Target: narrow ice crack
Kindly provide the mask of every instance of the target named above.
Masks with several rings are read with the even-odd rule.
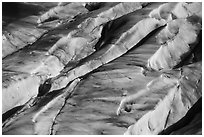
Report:
[[[58,117],[65,106],[68,98],[65,98],[63,103],[61,107],[58,111],[56,115],[53,119],[53,120],[52,124],[50,128],[50,132],[49,135],[54,135],[54,126],[56,123],[56,118]]]
[[[67,96],[65,91],[65,93],[64,100],[61,107],[58,111],[54,118],[53,119],[52,123],[50,127],[50,130],[49,135],[54,135],[55,134],[54,131],[54,125],[55,127],[57,117],[58,117],[63,109],[67,103],[67,101],[71,96],[77,85],[78,84],[74,82],[80,82],[78,81],[80,80],[76,79],[68,86],[72,88],[72,86],[74,86],[72,90],[71,91],[67,91],[69,92]],[[72,85],[73,84],[75,85]]]

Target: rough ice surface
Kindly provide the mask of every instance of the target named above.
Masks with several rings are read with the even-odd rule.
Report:
[[[2,36],[2,135],[82,135],[86,134],[97,135],[114,135],[121,134],[130,135],[191,134],[202,134],[202,19],[202,2],[176,2],[172,3],[164,2],[95,2],[50,2],[22,2],[20,3],[3,3]],[[7,10],[13,7],[13,12]]]

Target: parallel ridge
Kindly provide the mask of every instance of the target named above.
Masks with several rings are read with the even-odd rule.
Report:
[[[14,42],[14,44],[21,42],[18,37],[22,39],[27,43],[29,39],[33,37],[28,36],[29,38],[27,38],[27,34],[33,33],[33,35],[37,35],[38,37],[34,43],[27,47],[23,47],[24,45],[18,44],[23,48],[20,50],[16,49],[11,51],[13,54],[4,58],[2,63],[3,67],[3,77],[6,77],[6,80],[3,80],[3,85],[5,85],[3,88],[3,96],[6,96],[9,101],[9,103],[5,100],[3,103],[3,113],[19,105],[22,105],[28,101],[32,97],[36,96],[38,91],[38,87],[49,77],[54,77],[60,73],[64,66],[55,56],[48,56],[44,54],[50,49],[56,41],[60,39],[63,34],[71,31],[70,29],[66,29],[67,26],[73,28],[71,29],[76,29],[78,25],[87,18],[90,16],[88,15],[82,18],[75,18],[75,23],[67,22],[63,23],[58,27],[51,25],[50,27],[46,27],[46,23],[55,24],[55,22],[47,22],[43,24],[39,27],[37,27],[37,22],[38,16],[34,16],[30,16],[21,18],[12,22],[8,22],[3,29],[8,35],[7,31],[17,34],[16,37],[9,36],[13,39],[8,40],[4,34],[2,39],[6,38],[5,41],[3,40],[3,54],[8,51],[10,55],[9,46],[4,44],[4,42]],[[45,10],[56,6],[58,3],[40,3],[40,7],[45,7]],[[115,5],[118,3],[113,3],[101,9],[95,13],[91,14],[92,16],[96,15],[110,7]],[[39,36],[38,34],[39,29],[43,31],[48,29],[49,31],[42,38],[40,32]],[[26,3],[26,5],[31,5],[31,7],[36,5],[39,6],[39,3]],[[31,79],[37,81],[31,86],[30,81]],[[18,74],[19,79],[13,81],[15,78],[15,74]],[[29,85],[32,87],[28,89],[26,85]],[[24,84],[21,84],[22,81],[18,81],[22,79]],[[24,76],[24,72],[28,76],[26,77]],[[29,7],[29,11],[34,9],[30,8]],[[62,27],[64,30],[63,32],[61,31]],[[17,39],[17,42],[12,41]],[[4,46],[6,51],[4,53]],[[24,94],[20,93],[27,92]],[[13,51],[18,51],[17,53]],[[15,73],[8,73],[13,72]],[[11,96],[9,95],[14,94]],[[12,93],[15,92],[15,94]]]
[[[183,61],[182,57],[184,53],[193,54],[191,50],[199,46],[193,41],[198,41],[197,37],[201,27],[198,11],[193,8],[196,4],[191,4],[194,6],[189,6],[196,15],[196,19],[191,16],[180,14],[177,15],[175,11],[180,5],[187,7],[186,3],[169,5],[171,6],[164,11],[166,4],[159,7],[162,3],[149,4],[145,7],[129,14],[126,14],[115,20],[113,18],[113,23],[109,22],[108,25],[116,34],[102,42],[97,50],[77,59],[82,60],[75,67],[66,66],[64,70],[58,75],[52,78],[52,86],[49,93],[38,99],[34,106],[26,108],[24,112],[12,118],[5,125],[3,129],[3,134],[99,134],[121,134],[125,132],[125,134],[157,134],[166,129],[181,119],[202,95],[201,90],[202,61],[199,57],[196,64],[194,59],[191,65],[187,65],[173,70],[168,70]],[[169,61],[161,60],[161,54],[156,53],[164,46],[159,46],[169,37],[161,37],[161,34],[166,34],[168,28],[174,20],[177,24],[177,20],[181,20],[186,25],[194,37],[188,44],[193,43],[195,44],[187,51],[176,56],[179,61],[171,64],[165,65]],[[93,30],[92,25],[83,24],[78,26],[82,29],[82,36],[91,30]],[[123,26],[118,25],[119,31],[114,29],[111,25],[118,23],[124,19],[134,19],[134,21],[130,20]],[[97,35],[100,39],[100,33],[103,34],[101,29],[92,35]],[[120,105],[117,111],[118,117],[115,112],[117,104],[121,101]],[[67,35],[73,34],[81,32],[73,31]],[[65,64],[70,61],[63,62],[60,55],[59,60]],[[190,17],[186,19],[175,19],[175,18]],[[141,71],[141,66],[148,72]],[[155,11],[151,12],[154,8],[159,8]],[[123,18],[123,16],[130,16],[130,18]],[[170,15],[168,10],[175,14]],[[90,39],[88,35],[84,40]],[[162,16],[166,12],[168,16]],[[75,49],[80,53],[81,49]],[[163,27],[167,22],[167,27]],[[175,26],[179,25],[173,25],[173,31]],[[179,31],[182,35],[180,37],[185,35]],[[162,71],[157,71],[161,69],[165,69]],[[130,126],[126,132],[127,126]],[[173,46],[177,45],[176,41]],[[82,79],[81,83],[78,78]],[[120,114],[125,112],[126,115]],[[150,52],[149,48],[153,48]],[[144,64],[148,64],[146,68]],[[182,52],[182,49],[177,50]],[[65,37],[65,43],[67,42]]]

